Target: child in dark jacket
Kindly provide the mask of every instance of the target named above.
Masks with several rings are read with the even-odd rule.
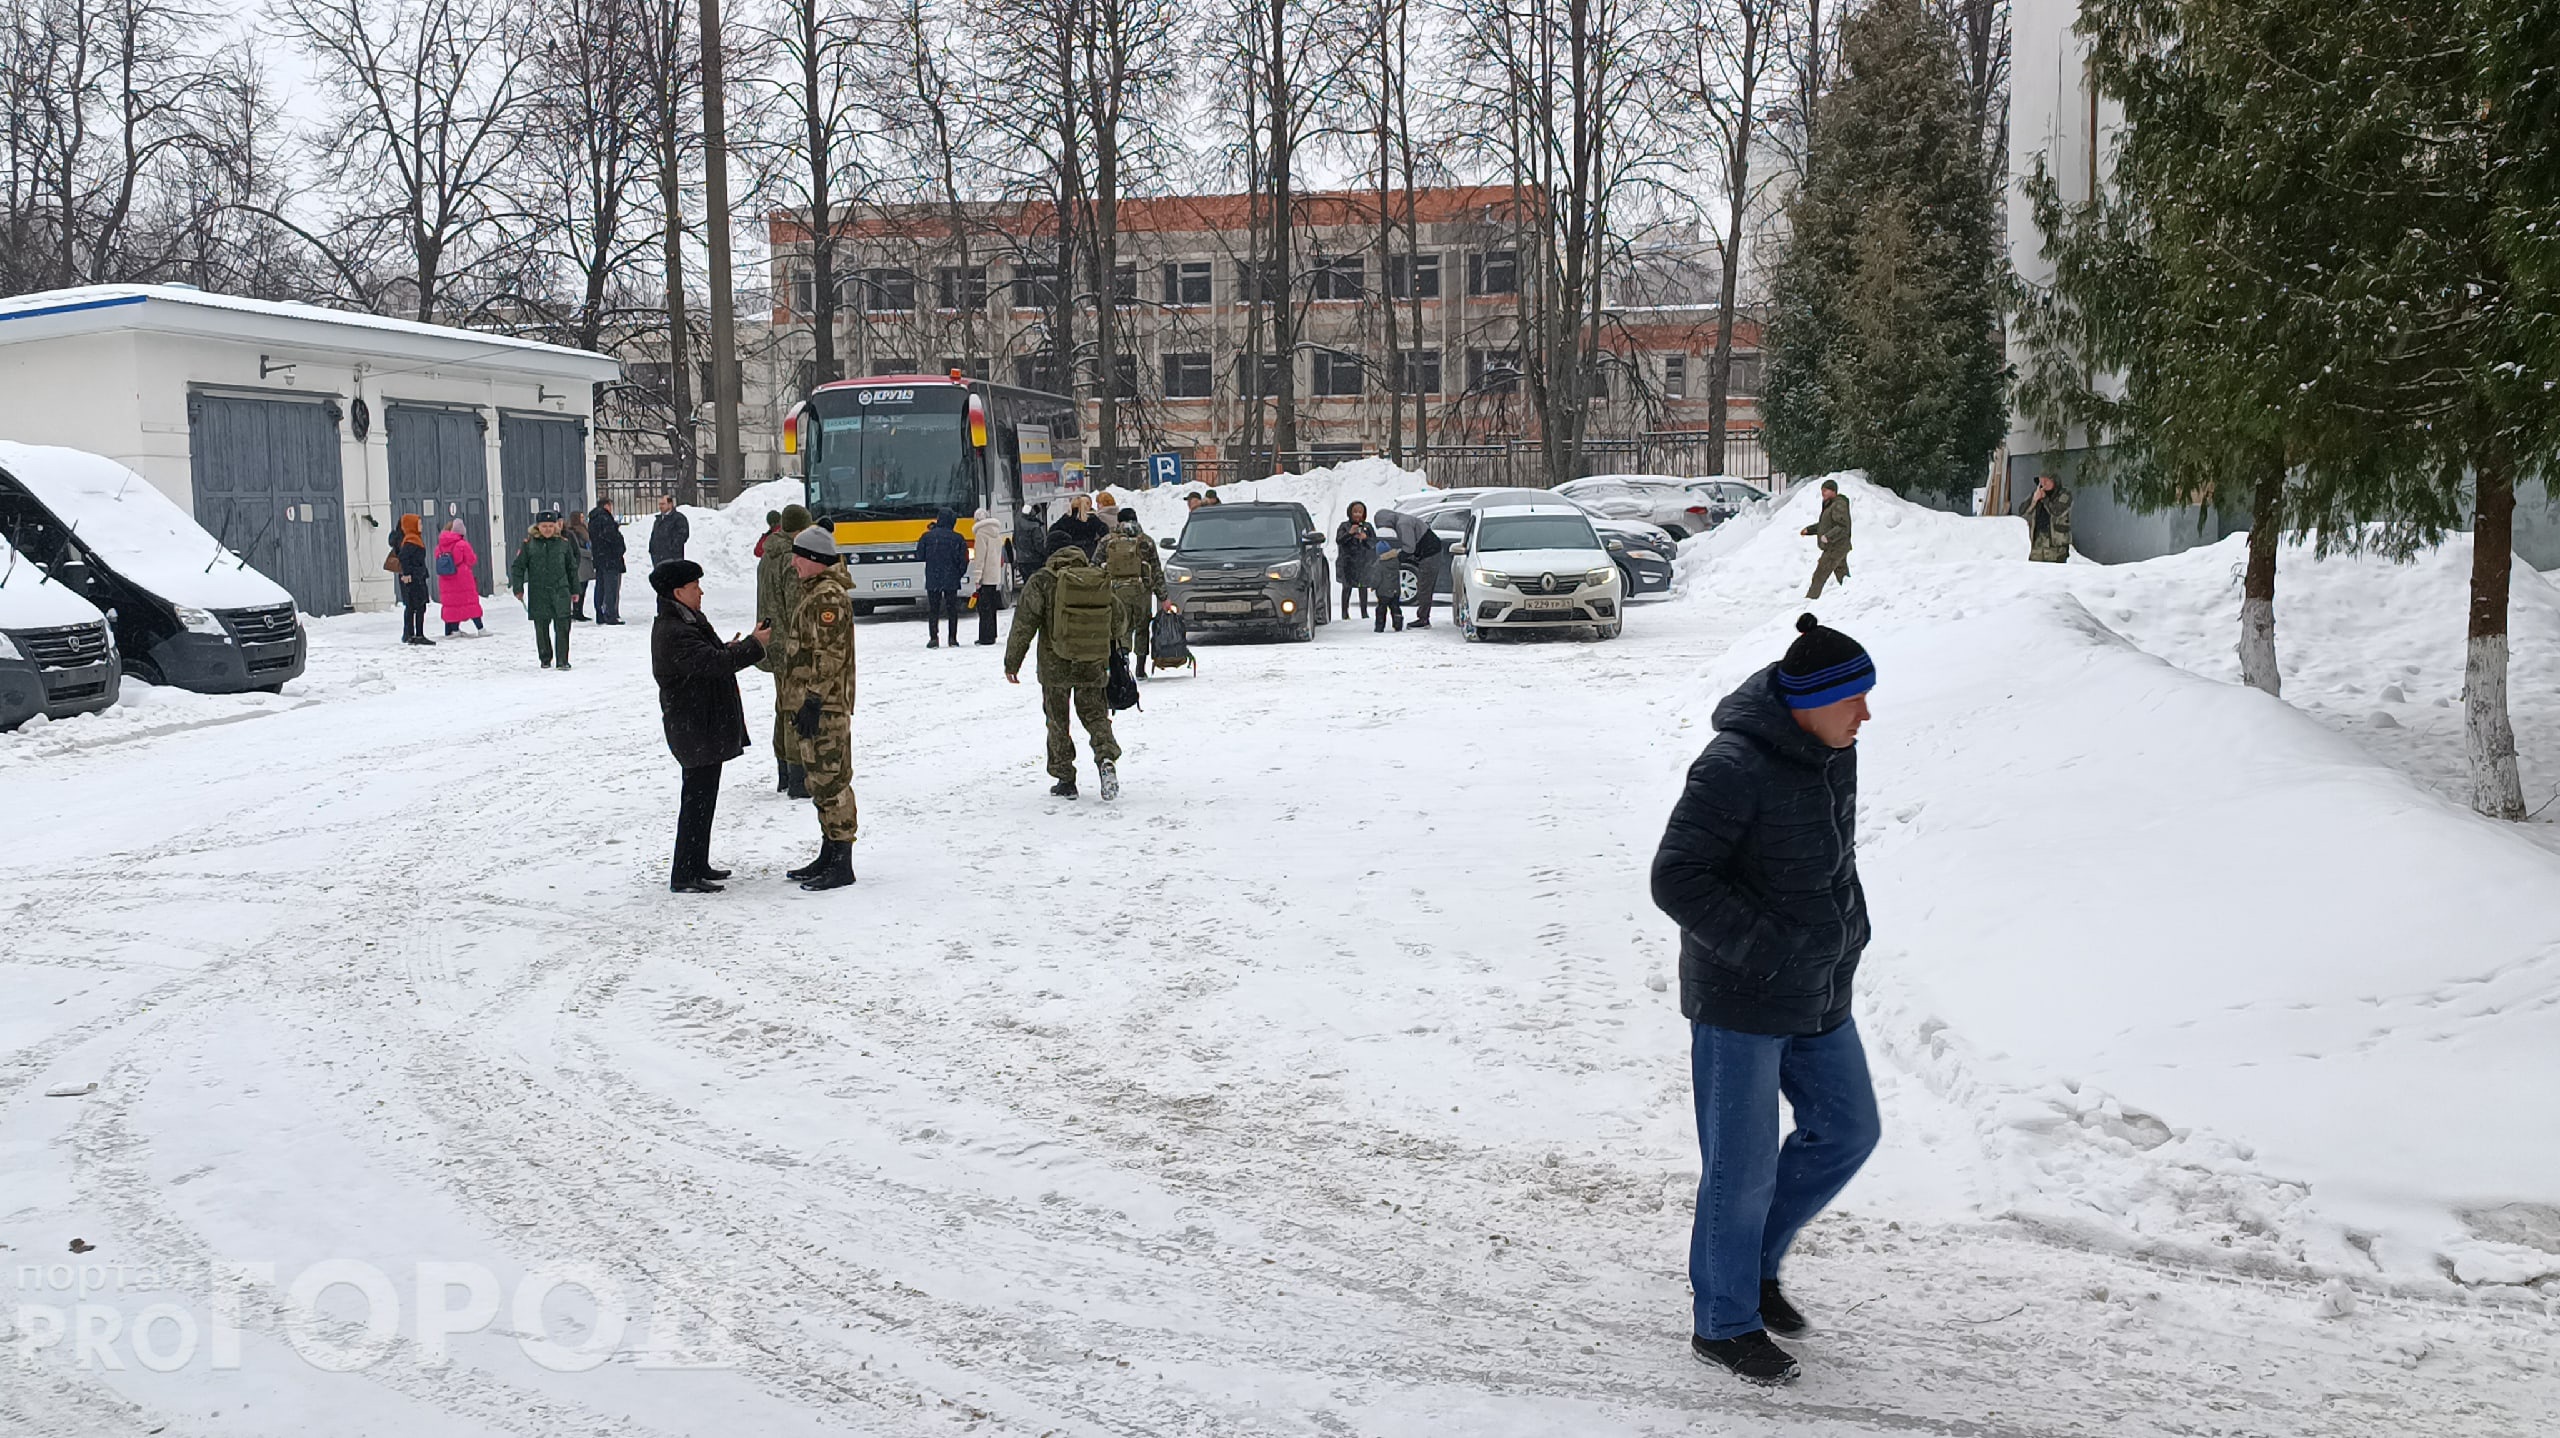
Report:
[[[1369,576],[1370,588],[1376,598],[1376,614],[1374,632],[1385,632],[1391,620],[1396,631],[1401,632],[1405,627],[1399,592],[1402,551],[1391,531],[1381,532],[1375,542],[1375,556]]]

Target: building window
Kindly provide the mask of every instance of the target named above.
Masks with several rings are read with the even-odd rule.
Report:
[[[1758,397],[1761,393],[1762,377],[1762,355],[1757,352],[1736,353],[1731,356],[1728,377],[1728,396]]]
[[[1163,267],[1164,303],[1169,306],[1194,306],[1212,304],[1212,280],[1214,265],[1208,261],[1167,262]]]
[[[1017,387],[1054,393],[1063,393],[1052,357],[1044,354],[1017,356],[1013,358],[1014,382]]]
[[[948,266],[937,269],[935,275],[938,308],[946,310],[982,310],[987,306],[989,291],[988,270],[985,265],[966,267]]]
[[[1310,446],[1310,457],[1317,467],[1357,460],[1363,457],[1367,449],[1360,443],[1318,443]]]
[[[1400,299],[1437,299],[1441,293],[1441,258],[1438,254],[1394,255],[1388,271],[1388,285],[1390,296]]]
[[[708,402],[714,398],[714,376],[716,372],[710,361],[697,361],[695,368],[696,387],[695,398],[699,401]],[[733,383],[738,386],[737,394],[744,394],[743,361],[733,360],[730,365],[730,376]]]
[[[1366,286],[1365,259],[1357,254],[1316,260],[1310,270],[1312,297],[1319,300],[1358,300],[1364,297]]]
[[[1394,353],[1393,372],[1398,391],[1405,394],[1436,395],[1442,393],[1442,353],[1438,348],[1418,351],[1398,351]]]
[[[916,277],[912,271],[892,268],[879,268],[862,271],[863,308],[875,312],[906,313],[916,309]]]
[[[672,402],[671,383],[674,371],[666,362],[632,362],[625,367],[629,385],[656,403],[667,404]]]
[[[815,316],[815,290],[813,273],[807,270],[798,270],[792,273],[790,307],[795,316]]]
[[[969,378],[984,379],[989,375],[988,360],[985,356],[966,357],[944,356],[940,361],[940,372],[947,374],[956,370]]]
[[[1134,263],[1122,263],[1115,267],[1113,288],[1115,303],[1121,305],[1135,304],[1138,297],[1138,266]]]
[[[1271,397],[1278,395],[1286,370],[1287,356],[1245,355],[1239,357],[1239,387],[1243,396],[1250,399]]]
[[[892,375],[904,375],[917,373],[917,361],[911,357],[886,357],[875,359],[871,366],[870,373],[874,377]]]
[[[1138,358],[1132,354],[1122,353],[1112,357],[1112,369],[1114,380],[1111,391],[1112,395],[1118,398],[1135,398],[1138,394]]]
[[[1211,356],[1206,353],[1169,353],[1162,356],[1163,392],[1169,398],[1208,398],[1212,396],[1214,382]]]
[[[1327,397],[1356,396],[1363,393],[1365,376],[1362,363],[1358,356],[1343,352],[1319,349],[1314,352],[1312,381],[1314,395]]]
[[[1468,291],[1471,296],[1515,295],[1520,290],[1516,250],[1474,252],[1468,256]]]
[[[1053,265],[1025,265],[1015,266],[1012,305],[1019,309],[1055,309],[1060,302],[1061,288],[1058,269]]]
[[[1663,359],[1663,394],[1670,399],[1682,399],[1687,397],[1688,365],[1688,356],[1684,353],[1666,355]]]
[[[1518,354],[1517,350],[1497,350],[1471,349],[1468,355],[1468,388],[1471,393],[1508,394],[1516,392],[1519,380]]]
[[[1251,261],[1237,261],[1237,288],[1239,299],[1246,302],[1276,303],[1286,299],[1286,288],[1273,276],[1266,282],[1265,267]]]

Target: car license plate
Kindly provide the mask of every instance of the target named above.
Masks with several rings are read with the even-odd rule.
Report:
[[[910,578],[896,578],[874,580],[871,587],[874,591],[911,590],[915,582]]]
[[[1525,610],[1545,611],[1550,610],[1565,610],[1574,607],[1570,599],[1545,598],[1522,600],[1520,607]]]

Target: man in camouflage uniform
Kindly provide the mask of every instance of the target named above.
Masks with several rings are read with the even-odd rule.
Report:
[[[1819,556],[1807,598],[1819,598],[1827,579],[1835,577],[1843,581],[1850,577],[1847,562],[1851,546],[1851,520],[1849,503],[1834,481],[1826,480],[1821,487],[1823,501],[1817,522],[1800,533],[1818,538]]]
[[[854,620],[849,581],[830,531],[813,525],[797,533],[789,550],[797,587],[787,631],[785,667],[779,672],[779,687],[793,704],[791,727],[797,741],[796,754],[821,823],[822,847],[815,861],[788,872],[805,890],[820,891],[854,883],[849,851],[857,833],[857,808],[852,786],[849,722],[855,694]]]
[[[1167,586],[1155,543],[1144,533],[1134,506],[1120,509],[1117,531],[1104,542],[1102,563],[1113,590],[1133,620],[1120,645],[1131,655],[1134,676],[1146,675],[1152,617],[1167,595]]]
[[[772,743],[778,767],[777,788],[793,798],[810,798],[804,771],[797,758],[797,743],[790,718],[800,699],[782,682],[788,656],[787,633],[801,586],[791,564],[791,546],[796,535],[811,524],[810,517],[804,507],[793,504],[777,514],[777,529],[766,536],[758,563],[756,618],[774,625],[772,640],[758,666],[775,677],[772,730]]]
[[[522,602],[532,623],[538,657],[544,669],[570,670],[569,645],[574,602],[580,594],[578,547],[561,532],[561,513],[545,510],[537,516],[533,532],[523,540],[511,560],[508,573],[511,592]]]
[[[2030,524],[2031,537],[2030,562],[2067,563],[2072,551],[2071,538],[2072,495],[2049,475],[2041,475],[2024,512]]]
[[[1057,781],[1050,793],[1069,800],[1078,796],[1074,745],[1068,729],[1069,703],[1086,731],[1097,765],[1103,799],[1112,800],[1119,792],[1116,764],[1121,752],[1112,728],[1107,692],[1110,644],[1131,626],[1126,603],[1113,590],[1106,575],[1074,543],[1062,543],[1026,583],[1018,599],[1004,659],[1007,681],[1019,684],[1019,670],[1035,634],[1041,643],[1037,670],[1047,728],[1047,770]]]

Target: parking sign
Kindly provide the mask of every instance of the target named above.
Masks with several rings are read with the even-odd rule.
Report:
[[[1178,452],[1160,452],[1149,456],[1150,486],[1179,485],[1182,481],[1182,458]]]

